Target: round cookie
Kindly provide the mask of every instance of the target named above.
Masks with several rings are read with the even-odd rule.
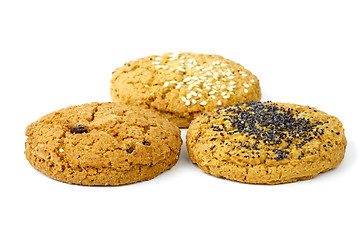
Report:
[[[67,107],[44,116],[27,127],[26,132],[25,155],[32,166],[48,176],[60,181],[73,184],[88,185],[122,185],[151,179],[174,166],[178,158],[182,142],[179,128],[152,110],[145,110],[139,107],[122,105],[114,103],[92,103]]]
[[[138,105],[156,110],[163,116],[173,122],[179,127],[184,128],[188,127],[191,121],[202,112],[207,112],[217,107],[222,106],[250,101],[259,101],[261,97],[259,82],[256,76],[239,64],[217,55],[212,55],[188,53],[167,53],[161,56],[154,55],[125,63],[123,67],[118,68],[113,72],[110,91],[113,101],[125,104]]]
[[[245,183],[264,184],[277,184],[309,179],[320,173],[336,167],[344,157],[346,145],[346,140],[342,124],[337,118],[311,107],[287,103],[259,102],[249,102],[219,108],[209,113],[203,113],[191,123],[187,133],[187,147],[191,160],[204,171],[212,175]]]

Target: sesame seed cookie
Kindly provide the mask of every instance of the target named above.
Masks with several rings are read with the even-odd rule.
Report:
[[[204,171],[212,175],[245,183],[264,184],[277,184],[309,179],[321,173],[336,167],[344,157],[346,145],[346,140],[342,124],[337,118],[311,107],[286,103],[262,102],[248,102],[219,108],[209,113],[202,114],[192,122],[188,130],[186,143],[190,158],[196,164]]]
[[[112,103],[92,103],[67,107],[46,115],[28,126],[26,132],[25,154],[28,160],[33,167],[50,177],[63,182],[82,185],[122,185],[151,179],[174,166],[178,158],[182,142],[179,128],[166,119],[159,116],[155,111],[147,110],[134,106],[129,106]]]
[[[163,116],[167,118],[178,126],[184,128],[188,127],[191,121],[202,112],[207,112],[217,107],[222,106],[250,101],[259,101],[261,97],[259,82],[256,76],[239,64],[217,55],[186,53],[167,53],[161,56],[155,55],[128,62],[121,67],[116,69],[113,73],[110,90],[113,101],[125,104],[138,105],[156,110]]]

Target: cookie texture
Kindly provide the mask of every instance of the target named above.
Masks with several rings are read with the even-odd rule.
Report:
[[[188,130],[186,143],[190,158],[196,164],[204,171],[212,175],[245,183],[262,184],[277,184],[309,179],[321,173],[336,167],[344,158],[345,150],[347,144],[342,124],[338,119],[312,107],[286,103],[262,102],[248,102],[219,108],[209,113],[202,114],[192,122]]]
[[[188,127],[191,121],[202,112],[207,112],[220,106],[245,102],[250,101],[259,101],[261,98],[261,94],[259,82],[256,76],[239,64],[218,55],[214,55],[187,53],[167,53],[161,56],[156,55],[150,56],[126,63],[114,71],[112,76],[110,93],[114,102],[126,104],[137,105],[155,110],[178,126],[184,128]]]
[[[26,132],[25,155],[32,166],[48,176],[63,182],[82,185],[122,185],[151,179],[174,166],[178,158],[182,142],[179,128],[166,119],[159,116],[156,112],[133,106],[129,106],[112,103],[90,103],[81,105],[71,106],[51,113],[41,118],[27,127]]]

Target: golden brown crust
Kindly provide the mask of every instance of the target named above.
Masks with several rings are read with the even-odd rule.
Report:
[[[202,112],[206,112],[220,106],[250,101],[257,101],[261,99],[261,95],[259,82],[256,76],[239,64],[217,55],[212,55],[188,53],[167,53],[161,56],[155,55],[128,62],[114,72],[112,77],[110,90],[113,101],[126,104],[137,105],[156,110],[163,116],[169,119],[180,127],[188,127],[190,122]]]
[[[346,140],[342,124],[337,118],[311,107],[285,103],[270,103],[248,103],[225,107],[207,114],[202,114],[191,123],[187,133],[187,147],[191,160],[203,170],[212,175],[246,183],[269,184],[274,184],[290,182],[312,178],[318,174],[336,167],[344,157],[346,145]]]
[[[121,105],[114,103],[92,103],[68,107],[51,113],[41,118],[27,127],[26,132],[27,140],[25,144],[25,154],[31,165],[48,176],[63,182],[84,185],[121,185],[150,179],[175,165],[177,161],[182,141],[179,128],[166,119],[159,117],[156,112],[132,106]]]

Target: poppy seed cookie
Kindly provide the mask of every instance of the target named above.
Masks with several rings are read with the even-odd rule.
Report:
[[[167,53],[161,56],[155,55],[128,62],[113,72],[110,92],[114,102],[126,104],[137,105],[156,110],[163,116],[167,118],[178,126],[184,128],[188,127],[191,121],[202,112],[206,112],[218,107],[222,106],[250,101],[259,101],[261,97],[259,82],[256,76],[239,64],[217,55],[212,55],[188,53]]]
[[[311,107],[286,103],[260,102],[249,102],[220,108],[209,113],[202,114],[191,123],[187,133],[187,147],[191,160],[195,163],[204,171],[212,175],[246,183],[265,184],[275,184],[291,182],[313,178],[318,174],[336,167],[344,157],[346,145],[346,140],[342,124],[337,118]]]
[[[44,116],[27,127],[26,132],[25,155],[32,166],[52,178],[67,183],[85,185],[122,185],[151,179],[175,165],[178,158],[182,142],[179,128],[152,110],[145,110],[138,107],[121,105],[114,103],[92,103],[67,107]]]

